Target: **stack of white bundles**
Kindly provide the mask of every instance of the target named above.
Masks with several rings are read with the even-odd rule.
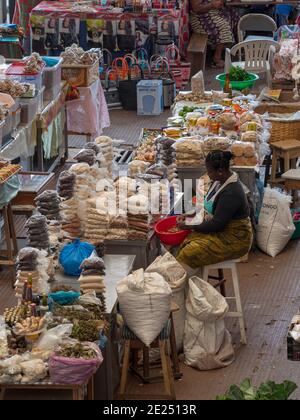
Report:
[[[176,152],[176,163],[178,168],[183,167],[197,167],[201,166],[205,164],[205,159],[203,151],[203,141],[196,138],[189,137],[191,138],[183,138],[179,140],[175,143],[173,147],[175,148]]]
[[[110,137],[106,136],[100,136],[95,139],[95,143],[99,146],[100,146],[101,153],[102,153],[106,163],[106,167],[111,175],[112,171],[112,164],[114,156],[113,141]]]
[[[48,224],[48,231],[49,235],[50,247],[52,249],[54,249],[58,247],[60,242],[63,240],[63,233],[61,227],[61,222],[59,221],[54,221],[49,221]]]
[[[79,202],[77,198],[72,198],[62,202],[60,205],[60,211],[62,222],[62,228],[63,234],[65,239],[72,240],[78,238],[81,234],[81,221],[78,215],[78,210]]]
[[[147,240],[149,231],[149,199],[147,196],[140,194],[136,194],[128,199],[128,222],[129,226],[128,237],[129,240]]]
[[[100,295],[104,295],[106,290],[104,281],[105,271],[105,266],[104,262],[102,258],[92,256],[92,257],[84,260],[80,267],[82,270],[81,276],[79,277],[80,289],[83,293],[88,293],[95,292],[97,296]]]
[[[129,177],[123,176],[125,177],[121,177],[115,181],[115,185],[116,193],[118,198],[118,202],[123,202],[128,198],[136,194],[138,185],[135,179],[133,179]]]
[[[118,215],[114,216],[111,216],[110,219],[108,232],[106,238],[108,240],[126,240],[128,236],[128,230],[129,226],[127,216],[123,215]]]
[[[110,219],[109,212],[108,208],[109,204],[108,192],[104,192],[98,196],[88,200],[87,202],[86,219],[84,225],[84,237],[87,242],[93,243],[97,244],[103,242],[106,238],[108,231]]]
[[[128,168],[130,177],[134,178],[138,175],[143,174],[146,172],[150,165],[150,162],[147,162],[139,160],[133,160],[133,161],[129,163]]]
[[[86,202],[92,195],[95,188],[95,181],[90,173],[90,166],[86,163],[79,163],[71,166],[70,171],[76,175],[76,179],[74,191],[74,196],[78,201],[78,205],[77,214],[80,220],[84,221],[86,217]]]
[[[50,289],[48,284],[49,276],[48,272],[49,264],[46,251],[41,251],[37,249],[30,247],[25,247],[19,252],[17,260],[17,279],[15,285],[15,290],[17,299],[22,297],[25,282],[30,280],[32,283],[32,290],[34,294],[42,295],[43,293],[48,294]]]

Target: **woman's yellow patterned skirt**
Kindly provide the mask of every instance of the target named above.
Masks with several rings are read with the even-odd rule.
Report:
[[[229,260],[240,258],[246,255],[249,251],[252,245],[253,235],[251,223],[249,218],[245,219],[237,220],[232,220],[228,225],[224,231],[210,234],[206,234],[194,232],[189,235],[183,243],[179,250],[177,257],[178,262],[185,264],[194,269],[203,266],[210,265]]]

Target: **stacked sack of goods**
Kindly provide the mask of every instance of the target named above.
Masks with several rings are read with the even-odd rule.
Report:
[[[37,208],[38,212],[47,218],[47,220],[59,220],[60,218],[60,198],[56,190],[47,190],[42,193],[38,196],[36,197],[35,201]]]
[[[203,142],[198,138],[190,137],[192,138],[184,138],[177,141],[174,145],[176,152],[176,163],[178,168],[183,167],[199,167],[204,165],[205,161],[203,151]]]
[[[95,197],[88,200],[87,202],[86,215],[86,219],[84,225],[84,237],[86,241],[94,244],[101,243],[105,240],[107,235],[110,218],[108,210],[109,206],[110,206],[111,198],[115,199],[115,192],[103,192]],[[111,197],[112,193],[114,195]]]
[[[22,298],[23,288],[24,290],[24,284],[30,279],[32,282],[32,290],[34,294],[42,295],[44,293],[48,295],[50,290],[48,282],[49,280],[49,261],[47,258],[47,253],[31,247],[25,247],[19,252],[17,260],[17,279],[15,285],[16,298]]]
[[[176,140],[170,138],[159,136],[155,141],[156,146],[157,150],[157,159],[161,161],[167,168],[167,177],[170,182],[177,178],[176,154],[173,146]]]
[[[128,239],[131,240],[147,240],[149,232],[149,201],[147,196],[140,194],[136,194],[128,199],[128,226],[129,224]]]
[[[80,220],[78,216],[78,200],[75,196],[76,174],[70,171],[64,171],[59,176],[57,189],[59,194],[62,199],[60,206],[60,214],[62,222],[62,229],[64,238],[71,241],[81,236],[81,224]]]
[[[95,292],[97,297],[101,300],[101,309],[103,313],[106,313],[105,292],[106,290],[104,281],[105,271],[105,264],[102,258],[96,256],[92,256],[89,258],[84,260],[79,268],[82,270],[81,275],[78,280],[80,284],[80,289],[84,294],[89,293]]]
[[[102,166],[107,169],[109,176],[112,176],[113,164],[112,166],[114,155],[113,141],[110,137],[104,136],[100,136],[95,139],[95,142],[98,147],[99,146],[101,152],[103,156],[103,161],[106,163]]]
[[[42,215],[36,214],[29,218],[24,226],[27,230],[28,246],[42,250],[49,251],[50,245],[49,233],[48,229],[47,218]]]

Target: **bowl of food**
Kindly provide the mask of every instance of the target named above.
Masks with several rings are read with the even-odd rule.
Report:
[[[177,225],[177,216],[170,216],[159,221],[155,226],[155,231],[158,236],[163,244],[176,246],[181,244],[191,232],[191,230],[184,230],[180,229]]]
[[[255,82],[259,79],[258,75],[253,73],[249,73],[242,68],[238,66],[232,66],[229,72],[229,76],[231,85],[233,90],[237,90],[240,91],[253,88]],[[224,88],[226,80],[226,73],[224,73],[216,76],[216,80],[218,80],[222,88]]]

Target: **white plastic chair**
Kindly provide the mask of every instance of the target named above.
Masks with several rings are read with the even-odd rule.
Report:
[[[277,31],[277,25],[275,21],[269,16],[264,14],[248,14],[240,18],[238,25],[238,29],[237,27],[238,35],[238,42],[241,42],[251,40],[263,39],[270,40],[274,39],[275,32]],[[272,32],[273,37],[269,37],[260,35],[250,35],[245,38],[246,32],[252,32],[250,31],[257,32]]]
[[[246,71],[259,74],[264,73],[266,74],[267,83],[269,87],[271,87],[272,81],[272,67],[274,56],[274,54],[280,50],[280,45],[277,41],[261,40],[255,40],[251,41],[244,41],[234,46],[230,51],[227,47],[225,57],[225,73],[229,72],[231,66],[239,66],[245,69]],[[232,58],[238,55],[244,56],[245,61],[232,62]]]

